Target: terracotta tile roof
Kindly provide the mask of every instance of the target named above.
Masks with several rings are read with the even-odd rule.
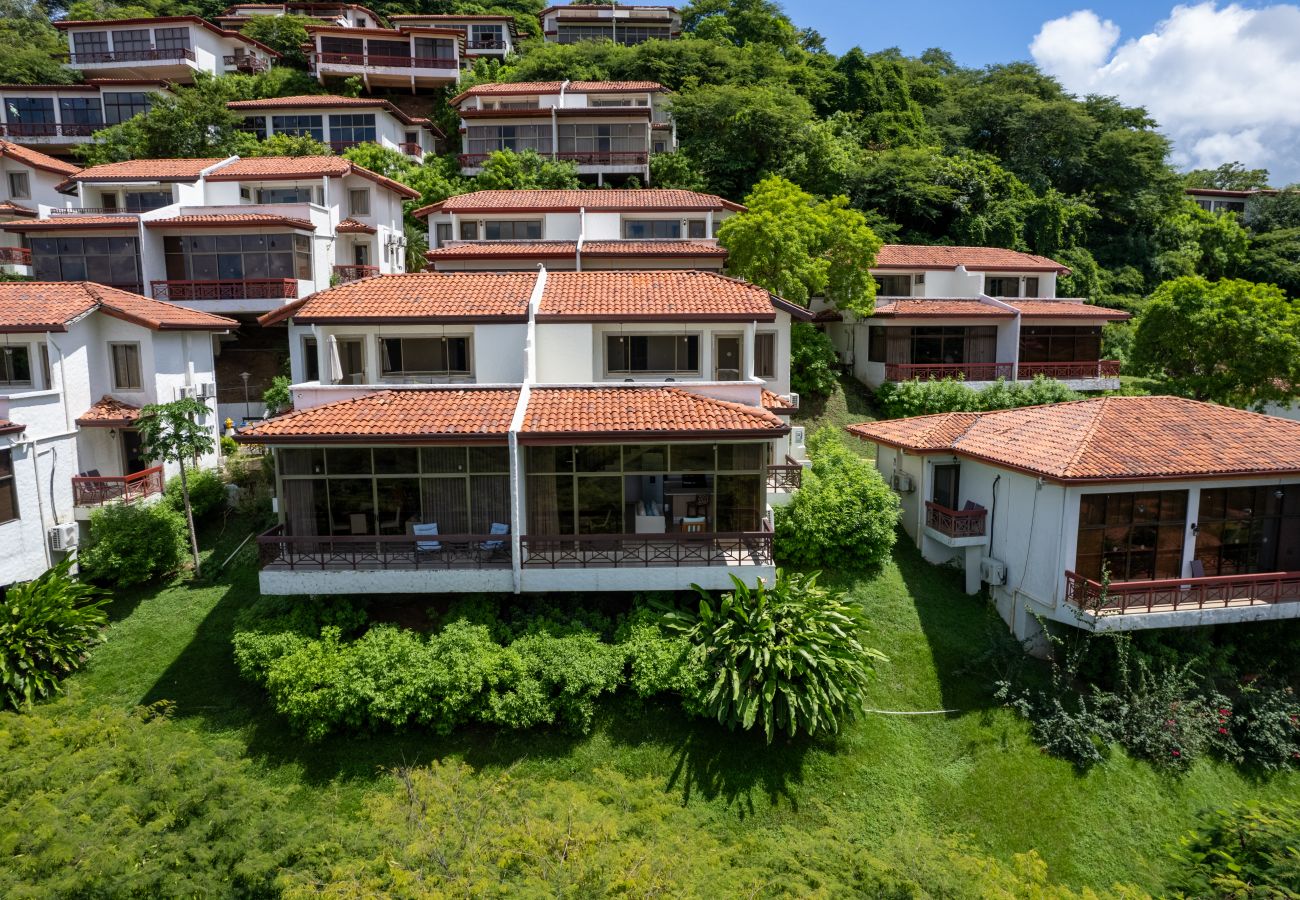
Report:
[[[537,314],[537,321],[558,320],[596,321],[699,320],[728,321],[774,321],[773,297],[767,291],[754,285],[708,272],[685,270],[681,271],[621,271],[549,272]]]
[[[239,213],[237,214],[200,214],[180,215],[163,219],[146,220],[145,226],[149,228],[185,227],[210,228],[284,226],[296,229],[314,231],[315,227],[309,220],[263,213]]]
[[[102,164],[83,169],[70,176],[70,181],[81,182],[141,181],[146,182],[177,181],[197,181],[204,170],[222,162],[224,158],[167,158],[163,159],[142,159]]]
[[[82,20],[62,19],[52,23],[55,28],[62,29],[100,26],[117,27],[134,25],[161,26],[186,22],[196,25],[225,38],[234,39],[257,47],[274,58],[280,58],[281,54],[262,43],[237,31],[224,30],[196,15],[181,15],[140,18],[106,19],[96,20]]]
[[[468,97],[484,95],[541,95],[558,94],[563,84],[560,80],[547,82],[499,82],[479,84],[472,87],[454,97],[448,102],[454,107]],[[660,83],[652,81],[570,81],[565,89],[566,93],[584,94],[589,93],[662,92],[664,89]]]
[[[728,251],[714,241],[681,239],[683,240],[630,240],[588,241],[583,244],[583,255],[604,257],[637,256],[666,257],[685,256],[712,256],[725,257]]]
[[[1063,300],[1007,299],[1003,301],[1017,308],[1023,318],[1059,318],[1094,319],[1120,321],[1130,319],[1132,314],[1125,311],[1093,305],[1088,303]]]
[[[826,308],[816,312],[812,320],[819,323],[842,322],[844,319],[843,313],[838,310],[831,308]]]
[[[377,229],[373,226],[367,225],[352,218],[348,218],[340,221],[336,227],[336,233],[356,233],[373,234],[377,233]]]
[[[903,268],[912,269],[954,269],[960,265],[975,271],[1050,271],[1068,275],[1068,268],[1048,258],[1006,249],[983,247],[910,245],[885,244],[881,249],[872,268],[877,269]]]
[[[433,273],[425,272],[373,276],[324,290],[284,306],[260,318],[261,325],[269,325],[293,319],[299,323],[390,322],[464,322],[490,319],[500,323],[526,321],[529,299],[538,278],[537,273]]]
[[[374,181],[409,199],[419,198],[419,192],[396,181],[354,164],[345,158],[336,156],[305,156],[297,157],[269,156],[241,158],[222,168],[208,177],[209,181],[268,180],[317,178],[328,176],[340,177],[352,174]]]
[[[904,317],[915,318],[938,317],[948,318],[955,317],[988,317],[1015,318],[1015,312],[974,299],[946,299],[928,298],[912,300],[897,299],[877,307],[874,313],[875,317]]]
[[[777,413],[786,412],[791,412],[799,408],[797,404],[792,403],[784,397],[764,388],[761,393],[761,403],[764,409]]]
[[[9,141],[0,140],[0,157],[9,158],[32,168],[50,172],[58,175],[67,176],[73,175],[80,171],[79,167],[37,151]]]
[[[75,420],[77,425],[91,427],[122,427],[134,423],[140,416],[140,407],[132,405],[106,395]]]
[[[571,258],[577,255],[577,241],[479,241],[443,247],[425,252],[430,261],[480,259],[522,259]],[[726,257],[726,250],[714,242],[701,240],[617,241],[588,241],[583,246],[582,255],[596,257]]]
[[[0,216],[35,216],[39,213],[28,207],[9,201],[0,202]]]
[[[413,211],[415,216],[423,216],[435,212],[460,213],[464,212],[577,211],[584,208],[590,211],[619,211],[630,210],[653,211],[743,211],[745,207],[714,195],[674,189],[590,189],[586,190],[486,190],[457,195]]]
[[[920,451],[943,451],[1061,481],[1099,481],[1201,478],[1300,473],[1300,422],[1180,398],[1111,396],[1080,401],[983,413],[949,414],[850,426],[850,432],[869,440]]]
[[[581,440],[585,438],[652,438],[679,437],[701,439],[734,437],[771,437],[788,432],[789,428],[778,416],[766,410],[703,396],[676,387],[544,387],[531,390],[520,433],[520,440],[537,442],[548,437],[566,440]]]
[[[0,419],[0,434],[10,434],[24,431],[26,427],[24,424],[16,423],[6,419]]]
[[[0,230],[16,232],[73,230],[80,229],[120,229],[135,231],[138,225],[139,217],[135,215],[59,215],[51,218],[17,222],[10,222],[0,225]]]
[[[405,124],[424,127],[442,136],[442,132],[428,118],[412,116],[389,101],[376,97],[350,97],[335,95],[295,95],[249,100],[232,101],[227,104],[229,109],[240,112],[273,109],[298,108],[381,108]]]
[[[2,282],[0,286],[0,333],[66,331],[69,323],[97,309],[112,317],[157,330],[191,330],[226,331],[237,327],[238,323],[234,320],[149,299],[136,294],[90,282]]]
[[[368,444],[380,442],[423,443],[445,441],[460,443],[484,442],[505,443],[520,392],[518,388],[438,388],[381,391],[356,398],[294,411],[248,427],[237,433],[236,440],[246,443],[334,442]]]

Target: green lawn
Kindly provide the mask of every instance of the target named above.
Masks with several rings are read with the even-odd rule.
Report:
[[[955,714],[911,717],[872,714],[851,725],[838,739],[773,746],[683,716],[668,705],[646,709],[618,699],[608,703],[593,733],[580,737],[542,732],[515,734],[476,728],[444,738],[422,733],[331,740],[307,747],[266,709],[261,694],[238,678],[230,655],[233,614],[256,595],[255,557],[250,546],[210,583],[178,583],[125,596],[116,602],[108,640],[69,685],[74,705],[131,705],[171,700],[179,727],[238,742],[269,786],[293,789],[293,804],[314,817],[351,817],[369,795],[393,790],[384,768],[457,758],[488,772],[515,765],[514,778],[538,783],[605,778],[608,771],[653,781],[679,808],[684,828],[706,830],[726,845],[755,835],[826,835],[818,850],[832,856],[845,846],[895,848],[918,833],[967,835],[975,847],[1004,860],[1035,847],[1047,862],[1052,879],[1078,887],[1130,882],[1157,892],[1172,869],[1165,848],[1190,827],[1198,810],[1240,799],[1294,795],[1300,784],[1295,775],[1258,782],[1220,764],[1202,763],[1181,779],[1119,756],[1083,775],[1034,748],[1020,719],[991,701],[986,653],[1003,626],[983,601],[962,595],[957,573],[927,566],[910,547],[900,546],[891,565],[875,578],[840,582],[865,607],[874,623],[874,644],[891,658],[880,669],[871,700],[875,708],[905,711],[957,709]],[[226,557],[248,530],[233,524],[211,527],[204,540],[210,567]],[[833,421],[860,414],[834,397],[820,416]]]

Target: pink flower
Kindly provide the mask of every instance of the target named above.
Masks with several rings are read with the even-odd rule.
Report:
[[[1223,734],[1228,734],[1227,729],[1223,727],[1219,727],[1218,729],[1218,733]]]
[[[1230,716],[1231,714],[1230,709],[1220,708],[1218,711],[1220,715],[1225,716]]]
[[[1172,755],[1176,757],[1180,757],[1181,755],[1180,751],[1176,749],[1172,750]]]

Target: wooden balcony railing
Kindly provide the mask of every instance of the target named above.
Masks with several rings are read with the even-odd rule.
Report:
[[[81,507],[101,506],[113,502],[130,503],[163,491],[163,470],[161,466],[156,466],[129,475],[121,476],[73,476],[72,483],[75,505]]]
[[[335,265],[332,272],[337,276],[340,283],[346,283],[379,274],[379,267],[372,265]]]
[[[25,139],[69,137],[77,137],[90,138],[95,132],[109,126],[101,123],[8,123],[0,125],[0,136],[14,139],[19,142]]]
[[[954,510],[926,500],[926,526],[952,538],[979,537],[984,536],[987,510],[982,507],[968,510]]]
[[[370,68],[396,68],[426,70],[436,70],[458,69],[459,65],[455,58],[429,58],[405,56],[320,52],[315,54],[316,64],[347,66]]]
[[[767,483],[768,490],[790,492],[799,490],[801,486],[803,466],[787,455],[785,464],[773,464],[768,466]]]
[[[31,264],[31,252],[29,248],[15,247],[0,247],[0,263],[7,264],[27,266]]]
[[[972,381],[993,381],[999,378],[1009,380],[1013,377],[1014,367],[1013,363],[964,363],[942,364],[914,364],[886,363],[885,368],[885,380],[896,382],[912,380],[935,380],[950,379]]]
[[[256,56],[247,54],[230,54],[223,56],[223,62],[226,67],[235,69],[240,72],[253,74],[265,71],[270,67],[268,62]]]
[[[507,48],[506,42],[501,39],[480,39],[476,40],[468,40],[466,46],[466,50],[502,50]]]
[[[296,279],[249,279],[245,280],[182,280],[152,281],[151,286],[153,299],[176,302],[247,299],[295,299],[298,295],[298,283]]]
[[[421,156],[423,153],[422,147],[417,143],[403,142],[399,144],[399,150],[403,153],[410,156]]]
[[[87,65],[122,62],[195,60],[194,50],[188,48],[156,48],[152,49],[108,52],[100,51],[70,54],[70,66],[75,67],[83,67]]]
[[[573,536],[548,536],[526,535],[521,537],[522,566],[526,568],[618,568],[770,565],[772,561],[772,533],[768,531],[754,532],[708,533],[628,534]]]
[[[1080,609],[1096,613],[1133,614],[1194,609],[1198,610],[1290,602],[1300,602],[1300,572],[1279,572],[1245,575],[1197,577],[1173,579],[1115,582],[1105,585],[1071,571],[1066,571],[1066,602]]]
[[[258,537],[260,568],[295,571],[414,570],[511,568],[511,538],[507,535],[457,534],[432,536],[391,535],[287,536],[282,525],[271,529]]]
[[[648,161],[648,151],[560,151],[555,155],[559,160],[572,161],[580,165],[646,165]]]
[[[1062,380],[1112,378],[1119,377],[1121,364],[1118,360],[1052,363],[1018,363],[1017,376],[1019,380],[1031,380],[1037,376]]]
[[[68,207],[50,208],[51,217],[74,215],[111,215],[136,216],[140,214],[170,204],[160,204],[160,206],[134,210],[126,210],[119,207]],[[132,223],[123,221],[124,227]]]

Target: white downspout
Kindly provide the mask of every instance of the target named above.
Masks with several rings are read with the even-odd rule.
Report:
[[[564,107],[567,88],[570,82],[567,78],[561,83],[557,106],[551,108],[552,142],[552,160],[558,160],[558,115],[557,110]]]
[[[585,228],[586,224],[585,207],[581,207],[579,211],[580,217],[580,231],[576,245],[575,260],[575,271],[582,271],[581,256],[585,242]]]
[[[61,398],[65,422],[65,431],[73,432],[73,424],[70,415],[70,411],[66,394],[66,380],[65,357],[64,351],[53,341],[50,332],[45,332],[46,345],[53,347],[58,354],[59,377]],[[47,389],[53,389],[53,385],[47,385]]]
[[[521,535],[523,523],[522,505],[523,497],[522,456],[517,437],[522,429],[530,396],[531,386],[536,380],[536,355],[535,351],[536,313],[544,291],[548,273],[544,265],[539,263],[537,280],[529,300],[525,345],[525,376],[508,431],[508,443],[510,462],[512,574],[514,593],[522,592],[522,544]]]

